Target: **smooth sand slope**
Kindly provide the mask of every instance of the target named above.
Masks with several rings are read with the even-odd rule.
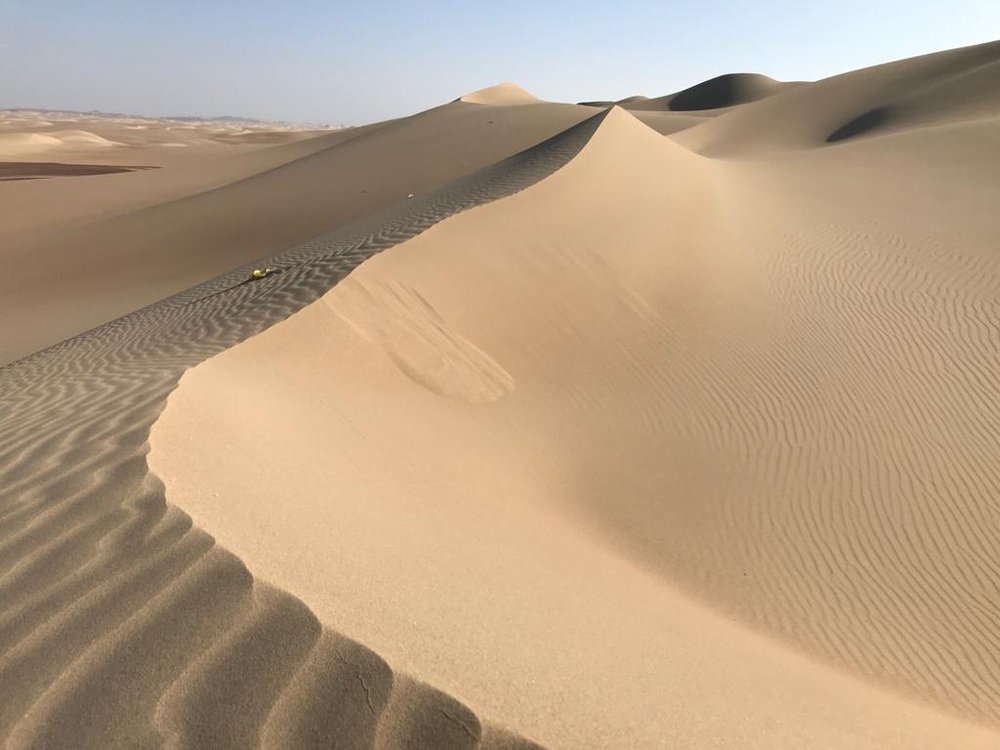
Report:
[[[263,577],[300,598],[319,619],[371,647],[395,667],[440,687],[482,714],[552,747],[995,747],[1000,709],[996,583],[1000,329],[996,166],[1000,45],[987,45],[883,66],[789,89],[731,110],[667,139],[618,107],[600,115],[597,130],[571,162],[523,192],[454,216],[372,260],[302,313],[187,373],[154,430],[151,466],[167,483],[167,496]]]

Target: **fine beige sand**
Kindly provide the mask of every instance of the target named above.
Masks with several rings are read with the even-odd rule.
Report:
[[[905,60],[808,83],[727,74],[671,95],[574,105],[543,102],[512,83],[490,87],[409,118],[317,135],[277,130],[213,134],[201,160],[98,160],[94,153],[128,148],[121,130],[54,124],[58,142],[10,137],[21,155],[0,188],[11,200],[4,315],[18,322],[2,355],[9,361],[126,312],[132,313],[0,369],[0,602],[0,742],[11,748],[89,747],[458,749],[605,748],[989,748],[1000,747],[1000,453],[1000,274],[997,165],[1000,158],[1000,42]],[[249,283],[246,264],[266,254],[278,273]],[[65,136],[78,129],[113,144]]]

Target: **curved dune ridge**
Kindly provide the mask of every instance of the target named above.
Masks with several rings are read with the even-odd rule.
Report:
[[[148,430],[184,369],[258,332],[314,300],[368,256],[413,236],[449,215],[519,190],[565,163],[584,143],[597,122],[584,122],[505,160],[267,260],[282,272],[248,285],[246,266],[0,369],[0,404],[6,428],[0,442],[0,596],[7,604],[0,613],[0,739],[7,748],[170,746],[174,748],[319,747],[395,748],[530,749],[536,745],[480,720],[460,702],[394,670],[373,652],[323,626],[299,600],[254,579],[242,562],[193,525],[187,513],[165,503],[162,482],[149,475],[146,460]]]
[[[23,288],[82,327],[197,279],[198,284],[0,369],[0,744],[13,749],[71,747],[467,749],[708,747],[993,748],[1000,744],[996,507],[1000,269],[996,251],[996,43],[915,58],[794,87],[707,114],[519,102],[471,107],[461,100],[412,117],[265,149],[171,188],[151,172],[81,179],[126,180],[138,196],[125,211],[68,216],[46,239],[57,261],[102,273],[51,275],[45,252],[27,252],[10,267],[0,304],[24,314]],[[279,272],[249,283],[249,265],[203,280],[259,251],[328,228],[333,230],[261,262]],[[61,329],[45,321],[24,341],[51,342]],[[373,154],[397,167],[372,177]],[[280,212],[288,224],[263,232]],[[86,294],[108,300],[90,310]]]
[[[152,463],[175,501],[258,572],[410,674],[438,686],[507,726],[550,746],[922,747],[996,745],[1000,706],[994,516],[1000,467],[997,456],[1000,263],[995,252],[996,220],[986,209],[996,110],[985,96],[978,122],[951,110],[928,126],[830,148],[821,140],[776,159],[710,160],[651,130],[622,108],[611,109],[581,152],[558,172],[520,193],[455,217],[369,261],[307,311],[189,372],[155,427]],[[414,315],[386,297],[379,322],[355,320],[356,289],[406,290],[433,329],[419,364],[401,363],[389,340],[413,335]],[[512,387],[486,403],[455,396],[473,374],[455,365],[451,341],[467,342],[509,376]],[[978,81],[959,72],[995,47],[900,63],[891,76],[877,69],[854,77],[855,87],[895,95],[907,67]],[[790,100],[775,128],[801,115],[794,90],[733,110],[749,122],[754,107]],[[729,118],[725,115],[678,136],[683,141]]]

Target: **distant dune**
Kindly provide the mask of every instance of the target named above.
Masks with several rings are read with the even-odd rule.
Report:
[[[539,103],[538,99],[522,88],[512,83],[503,83],[494,86],[475,91],[460,97],[458,101],[467,103],[497,105],[509,105]]]
[[[770,96],[794,85],[774,80],[764,75],[742,73],[722,75],[691,87],[671,96],[665,103],[671,111],[707,110],[722,108],[750,102]],[[650,100],[647,104],[651,104],[657,100]]]
[[[999,77],[998,42],[901,61],[844,74],[794,88],[737,109],[679,137],[684,144],[710,156],[744,156],[820,146],[893,131],[944,126],[981,126],[997,114]],[[944,148],[955,147],[962,138],[954,137]]]
[[[209,157],[141,172],[0,182],[27,213],[11,217],[4,311],[16,325],[7,359],[53,344],[0,370],[0,403],[10,417],[0,443],[0,592],[0,737],[7,747],[371,748],[375,750],[527,750],[531,748],[996,748],[1000,743],[999,497],[1000,277],[998,202],[1000,42],[904,60],[809,83],[783,83],[753,74],[722,76],[669,96],[598,107],[542,102],[511,83],[481,90],[414,116],[301,140],[216,133],[186,140]],[[43,217],[63,217],[42,234]],[[42,197],[68,206],[39,209]]]
[[[722,109],[758,100],[795,86],[799,82],[781,82],[759,74],[733,73],[719,76],[676,93],[653,98],[637,95],[613,102],[607,101],[583,102],[590,106],[608,106],[615,104],[631,111],[674,111],[687,112]]]

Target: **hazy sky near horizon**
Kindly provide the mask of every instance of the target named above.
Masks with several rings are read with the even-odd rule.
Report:
[[[1000,36],[1000,0],[951,0],[937,3],[908,0],[756,0],[632,0],[511,0],[463,3],[437,1],[299,2],[208,0],[0,0],[0,108],[25,107],[100,110],[153,115],[231,115],[333,124],[357,124],[409,114],[501,81],[513,80],[542,98],[560,101],[621,98],[632,94],[661,95],[729,71],[761,72],[782,80],[812,80],[886,61],[991,40]]]

